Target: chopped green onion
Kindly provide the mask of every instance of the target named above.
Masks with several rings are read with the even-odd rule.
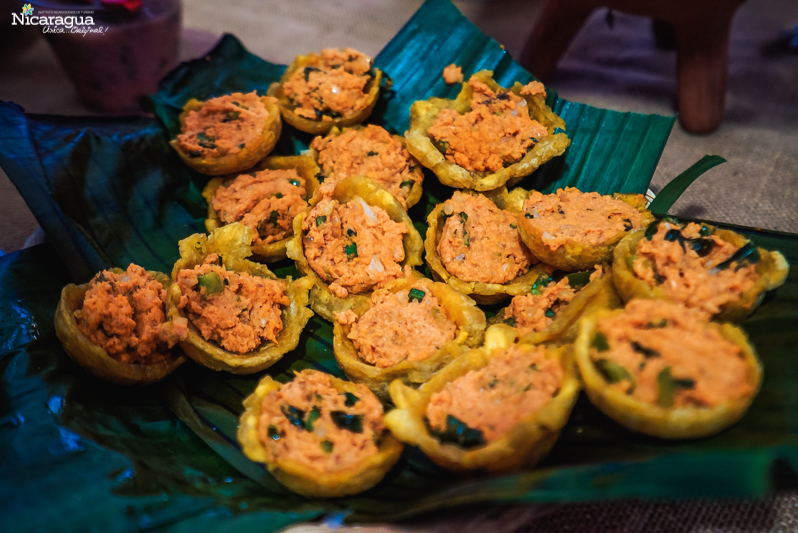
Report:
[[[549,318],[553,318],[554,317],[556,313],[551,309],[547,309],[544,314],[545,314],[545,316]]]
[[[333,448],[333,443],[329,440],[325,440],[321,442],[321,448],[324,452],[328,454],[332,452]]]
[[[621,365],[614,361],[602,358],[596,361],[596,367],[606,381],[611,384],[618,383],[622,381],[629,381],[631,385],[630,390],[626,392],[630,395],[633,391],[635,386],[635,381],[629,372]]]
[[[340,429],[347,430],[354,433],[363,433],[363,428],[362,423],[364,415],[348,414],[342,411],[331,411],[331,417],[336,426]]]
[[[290,179],[288,180],[289,184],[290,184],[294,186],[299,186],[299,181],[295,179]]]
[[[445,428],[441,431],[431,427],[431,434],[442,442],[455,444],[463,448],[470,448],[486,444],[486,441],[481,430],[471,428],[463,422],[452,415],[447,415]]]
[[[274,440],[279,440],[280,436],[277,427],[273,425],[269,425],[268,428],[268,437]]]
[[[198,277],[198,284],[200,288],[206,288],[205,296],[209,296],[221,293],[224,288],[221,277],[216,272],[210,272]]]
[[[355,395],[354,394],[349,392],[345,392],[344,394],[346,398],[345,405],[345,406],[350,407],[354,406],[359,400],[359,398]]]
[[[507,318],[502,321],[503,323],[512,327],[516,327],[516,321],[514,317],[511,317]]]
[[[413,302],[414,300],[420,303],[421,303],[425,295],[424,291],[413,288],[409,290],[409,302]]]
[[[230,122],[236,120],[240,118],[240,111],[233,111],[226,113],[226,114],[222,122]]]
[[[281,411],[291,424],[301,429],[305,429],[305,425],[304,421],[305,411],[299,409],[293,406],[286,405],[281,406]]]
[[[515,229],[517,229],[517,225],[515,224],[510,224],[510,228]]]
[[[356,236],[357,234],[353,229],[349,228],[347,230],[347,235],[350,237]]]
[[[706,237],[712,234],[713,230],[707,226],[703,224],[699,231],[699,235],[703,237]]]
[[[632,348],[637,352],[641,354],[646,358],[659,357],[660,353],[657,351],[643,346],[636,341],[632,341],[631,344]]]
[[[374,156],[378,155],[378,153],[374,151],[369,151],[368,153],[367,151],[367,156]]]
[[[542,274],[538,276],[530,291],[531,293],[537,295],[541,294],[541,288],[546,286],[554,280],[550,275]]]
[[[695,387],[695,381],[691,379],[682,379],[674,378],[671,374],[671,367],[669,366],[661,370],[657,377],[659,390],[657,403],[663,407],[672,407],[674,401],[674,397],[677,389],[691,389]]]
[[[401,188],[412,187],[414,183],[414,181],[412,180],[405,180],[401,182],[400,187]]]
[[[313,432],[314,428],[313,427],[313,423],[321,417],[321,412],[319,407],[313,407],[313,408],[308,415],[307,419],[305,423],[305,429],[309,432]]]
[[[569,285],[574,289],[580,289],[589,283],[590,277],[593,273],[590,271],[586,271],[582,272],[578,272],[567,275]]]
[[[357,247],[356,243],[351,243],[345,246],[345,252],[347,256],[348,260],[358,257],[357,251]]]
[[[279,212],[275,210],[274,210],[270,212],[269,219],[268,219],[270,223],[275,224],[276,224],[279,218]]]
[[[316,217],[316,226],[318,227],[322,224],[326,222],[326,219],[327,217],[323,215]]]
[[[597,331],[593,337],[592,346],[600,352],[607,351],[610,349],[606,336],[601,332]]]
[[[281,192],[277,192],[275,195],[276,198],[278,199],[282,199],[284,196]]]

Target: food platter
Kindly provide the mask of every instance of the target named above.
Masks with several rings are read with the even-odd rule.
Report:
[[[285,68],[254,57],[229,35],[207,56],[179,67],[164,80],[149,106],[158,118],[99,119],[28,116],[12,104],[0,104],[0,130],[8,141],[0,160],[54,243],[0,259],[0,349],[6,370],[8,403],[0,433],[21,462],[6,467],[21,493],[66,505],[71,493],[98,501],[93,517],[71,519],[69,529],[101,519],[119,529],[181,523],[209,527],[233,513],[238,521],[269,519],[269,529],[331,513],[346,513],[352,521],[400,519],[434,509],[475,502],[567,501],[627,497],[673,498],[759,495],[793,475],[784,466],[798,467],[798,404],[795,360],[798,278],[795,273],[743,324],[765,365],[765,379],[761,393],[742,422],[715,437],[675,444],[633,434],[612,423],[582,397],[552,454],[536,470],[498,477],[461,477],[437,467],[412,448],[381,485],[359,496],[334,500],[308,500],[285,491],[262,467],[244,458],[235,439],[238,418],[260,375],[232,376],[187,364],[162,385],[124,391],[87,376],[64,356],[51,327],[60,288],[71,280],[84,281],[99,269],[134,262],[168,273],[177,257],[177,241],[201,229],[207,207],[200,193],[207,179],[185,168],[165,141],[173,136],[182,105],[190,98],[204,99],[215,94],[266,88]],[[410,103],[430,95],[453,97],[457,90],[443,84],[439,74],[448,63],[459,62],[470,72],[492,68],[502,84],[531,79],[497,43],[479,32],[448,1],[429,0],[375,60],[394,82],[375,110],[373,120],[400,134],[407,128]],[[645,192],[671,129],[673,118],[607,111],[563,100],[550,90],[547,101],[565,120],[572,145],[567,153],[522,182],[522,187],[550,191],[566,185],[602,192]],[[331,351],[332,325],[315,316],[301,337],[299,347],[267,372],[279,381],[306,367],[342,376]],[[733,227],[764,248],[781,250],[791,264],[798,262],[798,236]],[[419,230],[432,207],[452,194],[428,174],[423,199],[409,211]],[[311,137],[288,128],[275,151],[285,156],[305,149]],[[15,509],[8,520],[31,524],[36,510]],[[279,276],[296,275],[292,263],[282,261],[273,268]],[[781,467],[783,474],[774,481],[772,469]]]

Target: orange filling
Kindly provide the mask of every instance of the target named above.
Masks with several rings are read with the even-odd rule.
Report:
[[[430,287],[430,282],[420,281],[410,289],[397,292],[378,291],[372,295],[370,308],[352,325],[348,338],[353,340],[360,358],[366,362],[380,368],[392,367],[404,361],[422,361],[434,355],[446,342],[455,338],[457,326],[445,313]],[[339,321],[346,324],[352,317],[339,315]]]
[[[485,84],[472,77],[468,83],[474,90],[470,111],[462,115],[451,109],[444,109],[439,112],[434,123],[427,131],[429,135],[448,160],[470,171],[486,171],[495,172],[522,159],[529,148],[548,135],[545,127],[530,117],[526,100],[510,91],[500,91],[496,94]]]
[[[517,424],[537,411],[558,393],[563,377],[563,369],[557,359],[547,357],[546,346],[524,347],[514,345],[508,349],[494,353],[487,366],[479,370],[472,370],[463,376],[449,383],[440,391],[432,395],[427,407],[426,414],[432,429],[443,431],[450,415],[464,423],[470,428],[481,432],[486,442],[493,442],[503,436]]]
[[[389,134],[383,127],[368,124],[364,129],[350,129],[339,135],[315,138],[310,146],[319,152],[318,160],[326,177],[320,190],[322,195],[330,195],[335,186],[340,180],[350,176],[365,175],[387,190],[406,207],[406,199],[413,185],[423,179],[413,171],[418,166],[418,162],[409,153],[402,143]]]
[[[359,196],[344,204],[329,198],[322,199],[308,214],[303,224],[305,255],[311,268],[326,282],[330,283],[330,291],[340,298],[370,290],[402,275],[401,261],[405,258],[403,235],[409,232],[405,224],[394,222],[384,210],[376,206],[369,206]]]
[[[378,399],[364,384],[357,384],[355,393],[339,393],[333,386],[329,374],[310,370],[298,372],[293,381],[284,385],[264,398],[258,428],[259,439],[267,453],[269,462],[280,460],[293,460],[321,472],[331,472],[343,470],[357,465],[369,457],[379,453],[378,442],[386,430],[382,422],[383,409]]]
[[[285,293],[285,283],[279,280],[266,279],[241,272],[228,271],[224,266],[218,266],[219,258],[216,253],[206,256],[204,264],[179,271],[177,281],[182,293],[178,307],[186,311],[189,318],[205,340],[216,342],[228,351],[241,354],[252,351],[260,347],[264,341],[276,342],[283,325],[281,317],[282,307],[291,304]]]
[[[443,71],[442,76],[444,81],[447,85],[451,85],[463,82],[464,76],[463,78],[462,68],[454,64],[449,64]]]
[[[211,99],[205,102],[199,111],[190,111],[186,117],[183,131],[177,138],[179,147],[192,158],[207,158],[238,154],[248,142],[262,135],[269,114],[257,93],[253,92],[237,96],[227,95]]]
[[[700,309],[711,315],[717,314],[724,304],[738,301],[744,293],[754,286],[758,278],[755,264],[742,262],[723,269],[715,268],[738,252],[737,247],[712,234],[701,235],[701,225],[692,222],[683,228],[668,222],[661,222],[651,240],[643,239],[639,241],[636,253],[631,260],[633,273],[653,286],[661,286],[669,299],[681,302],[688,306]]]
[[[708,327],[703,312],[679,304],[658,300],[634,299],[628,303],[623,314],[601,319],[597,325],[597,332],[592,341],[590,356],[596,367],[610,384],[642,402],[668,407],[714,407],[739,398],[744,398],[753,393],[754,384],[749,376],[747,363],[740,347],[725,339],[717,329]]]
[[[366,86],[373,77],[370,73],[372,60],[357,50],[347,49],[325,49],[321,51],[319,63],[295,71],[283,85],[284,94],[295,103],[294,114],[312,120],[330,121],[334,118],[349,115],[365,108],[368,104],[368,95],[365,91]]]
[[[461,280],[503,284],[527,272],[532,264],[537,262],[521,240],[517,230],[515,214],[501,210],[486,197],[478,194],[464,194],[456,190],[452,198],[444,203],[443,213],[446,218],[438,244],[437,250],[447,271]]]
[[[165,352],[187,335],[187,323],[185,319],[174,321],[174,331],[167,330],[165,310],[166,291],[161,283],[156,280],[141,267],[131,263],[125,272],[118,274],[105,270],[95,275],[89,284],[82,307],[74,313],[79,330],[93,343],[104,349],[113,359],[129,364],[150,364],[166,360]]]
[[[567,187],[547,196],[537,191],[531,192],[523,207],[525,222],[538,230],[542,235],[542,241],[552,250],[556,250],[567,243],[573,241],[586,246],[598,246],[627,231],[641,227],[642,217],[640,212],[626,203],[610,196],[603,196],[594,192],[582,192],[572,187]]]
[[[305,180],[299,176],[295,169],[287,170],[264,170],[249,174],[242,174],[218,189],[211,204],[224,224],[240,221],[255,231],[256,235],[253,242],[260,244],[266,244],[278,241],[291,236],[293,218],[307,206]]]

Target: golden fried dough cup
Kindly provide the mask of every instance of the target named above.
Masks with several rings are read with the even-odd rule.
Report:
[[[305,198],[306,202],[315,195],[319,187],[318,177],[320,170],[311,156],[307,155],[297,156],[276,156],[268,157],[251,168],[248,172],[256,172],[264,170],[287,170],[292,169],[296,170],[298,175],[305,180],[306,194]],[[210,233],[225,225],[212,205],[212,200],[218,189],[227,183],[235,179],[237,175],[211,179],[201,193],[208,203],[208,217],[205,222],[206,229]],[[251,249],[256,258],[269,263],[278,261],[286,258],[286,244],[292,238],[289,236],[281,240],[269,243],[258,243],[252,244]]]
[[[427,130],[434,124],[438,114],[444,109],[452,109],[462,115],[469,111],[473,95],[473,88],[465,82],[456,100],[437,98],[413,102],[410,112],[410,127],[405,133],[408,149],[424,166],[432,170],[442,184],[456,188],[489,191],[505,185],[512,186],[550,160],[563,154],[570,144],[570,140],[565,133],[555,133],[556,128],[565,129],[565,122],[546,105],[545,94],[521,95],[522,85],[517,81],[509,90],[525,99],[530,118],[537,121],[546,128],[548,135],[532,147],[521,160],[495,172],[483,171],[470,171],[446,159],[444,155],[435,145]],[[495,92],[503,89],[493,80],[493,72],[485,70],[473,75]]]
[[[107,381],[122,385],[147,385],[163,379],[179,367],[186,359],[177,347],[172,348],[164,361],[150,364],[127,364],[112,358],[105,349],[95,344],[80,332],[74,312],[82,308],[86,293],[89,287],[89,283],[80,285],[69,284],[62,289],[54,320],[56,334],[69,357],[90,373]],[[148,271],[168,291],[172,280],[163,273]],[[122,274],[122,270],[115,267],[112,272]]]
[[[214,342],[205,340],[189,318],[189,334],[180,344],[186,354],[198,363],[211,369],[240,374],[254,373],[268,368],[274,364],[286,353],[296,348],[301,333],[313,313],[308,307],[308,294],[312,281],[305,277],[294,280],[290,276],[284,280],[286,284],[286,294],[292,303],[282,310],[281,317],[283,328],[277,337],[277,343],[266,341],[260,348],[244,354],[227,351]],[[172,274],[173,283],[169,290],[169,317],[187,317],[177,306],[183,294],[175,281],[181,269],[190,269],[203,263],[207,256],[214,253],[218,254],[226,269],[268,279],[278,279],[267,267],[247,259],[251,254],[250,245],[253,235],[252,230],[239,222],[221,227],[209,235],[195,234],[179,242],[180,258],[173,267]]]
[[[321,472],[301,462],[288,458],[283,458],[273,461],[268,461],[268,455],[258,437],[258,426],[264,399],[273,391],[278,390],[281,384],[266,375],[259,383],[254,393],[244,400],[245,410],[241,417],[237,437],[246,456],[253,461],[265,464],[268,471],[282,484],[295,493],[309,497],[331,498],[357,494],[373,487],[386,475],[401,456],[403,445],[388,433],[379,444],[379,453],[351,467],[334,472]],[[342,393],[347,392],[357,392],[352,383],[331,377],[332,385]]]
[[[494,325],[487,330],[483,347],[470,350],[444,367],[417,390],[404,384],[401,380],[392,381],[389,392],[397,408],[386,415],[385,422],[396,438],[404,443],[418,447],[437,464],[448,469],[458,471],[480,470],[490,472],[509,472],[521,467],[531,467],[542,459],[552,447],[568,419],[579,392],[580,386],[571,354],[571,346],[547,347],[548,356],[559,359],[563,369],[563,377],[559,391],[538,411],[530,414],[497,440],[476,448],[466,449],[456,445],[442,442],[432,434],[425,420],[427,407],[432,395],[440,391],[450,382],[463,376],[472,370],[478,370],[486,366],[490,360],[492,351],[510,348],[516,339],[516,329],[501,325]],[[533,345],[523,344],[524,348],[533,349]]]
[[[578,338],[574,344],[575,359],[588,397],[597,408],[617,422],[633,431],[665,439],[682,439],[697,438],[715,434],[737,422],[745,413],[759,391],[762,379],[762,366],[744,332],[739,328],[730,324],[707,323],[707,328],[717,329],[723,338],[740,347],[744,355],[748,376],[755,385],[751,394],[743,398],[732,400],[715,407],[694,407],[670,408],[637,400],[616,387],[611,386],[590,358],[590,347],[597,329],[597,322],[603,318],[620,314],[624,311],[620,309],[615,311],[605,310],[584,318],[580,321]]]
[[[171,140],[170,144],[184,162],[191,168],[203,174],[214,176],[218,176],[242,172],[252,167],[271,152],[280,137],[282,126],[279,108],[272,98],[261,96],[260,100],[266,108],[268,114],[263,125],[263,130],[259,135],[248,141],[238,153],[206,158],[198,157],[192,157],[180,147],[176,138]],[[181,132],[185,129],[186,118],[191,111],[200,112],[205,102],[195,99],[191,99],[186,103],[180,116]],[[232,96],[243,96],[242,93],[233,93]]]
[[[753,287],[744,292],[739,300],[721,305],[719,313],[712,318],[721,321],[737,321],[742,320],[752,313],[761,302],[766,292],[781,286],[785,281],[789,272],[789,266],[783,255],[777,251],[769,251],[753,245],[748,239],[733,231],[721,229],[704,224],[708,231],[748,253],[745,261],[756,262],[756,271],[758,278]],[[651,286],[644,280],[637,277],[631,267],[640,241],[647,237],[647,230],[642,229],[631,233],[620,242],[614,251],[613,280],[617,290],[624,302],[634,298],[661,299],[669,299],[661,285]]]
[[[336,360],[348,377],[354,381],[365,383],[379,398],[387,400],[389,396],[388,389],[391,380],[400,379],[412,384],[424,383],[437,371],[462,353],[464,349],[477,347],[483,342],[486,323],[484,314],[469,297],[442,283],[430,282],[430,289],[447,315],[457,326],[456,337],[447,342],[430,357],[421,361],[404,361],[391,367],[381,368],[368,363],[359,357],[357,348],[348,335],[352,329],[351,325],[334,321],[334,349]],[[378,291],[395,293],[411,288],[419,278],[414,277],[394,280]],[[359,318],[373,305],[370,298],[352,310]]]
[[[333,191],[332,198],[341,203],[345,203],[357,197],[361,198],[366,204],[382,208],[394,222],[405,224],[409,232],[402,237],[406,258],[399,264],[413,268],[422,263],[423,241],[404,208],[392,195],[365,176],[353,176],[340,181]],[[297,267],[311,282],[310,301],[311,309],[330,322],[336,322],[335,314],[361,305],[368,300],[372,291],[349,295],[341,299],[332,293],[328,285],[310,266],[304,252],[302,225],[308,213],[307,211],[296,216],[293,223],[294,235],[287,245],[287,256],[295,261]],[[319,200],[314,198],[311,203]]]

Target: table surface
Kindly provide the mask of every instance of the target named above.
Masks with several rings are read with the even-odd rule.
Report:
[[[779,32],[798,19],[798,4],[791,0],[750,0],[741,6],[732,29],[725,119],[719,131],[707,136],[692,136],[675,126],[650,185],[655,192],[705,154],[718,154],[729,160],[694,183],[670,212],[675,214],[798,233],[798,54],[790,52]],[[212,0],[185,1],[181,59],[197,57],[210,48],[222,32],[234,33],[251,51],[272,62],[287,63],[298,54],[326,47],[351,46],[375,56],[421,4],[420,0],[353,0],[333,2],[258,0],[228,0],[223,7]],[[444,516],[426,517],[405,525],[352,528],[364,531],[594,531],[645,531],[697,531],[798,531],[798,493],[779,493],[764,501],[659,503],[655,502],[620,502],[521,507],[492,506],[447,512]],[[655,49],[650,21],[616,12],[610,25],[605,9],[593,14],[549,82],[564,98],[611,109],[673,115],[676,101],[675,52]],[[47,42],[39,38],[21,52],[0,57],[0,100],[19,102],[28,112],[74,115],[90,114],[79,102]],[[539,2],[522,0],[455,1],[456,5],[481,29],[504,44],[513,56],[517,57],[540,9]],[[0,224],[0,250],[8,252],[21,248],[38,224],[4,174],[0,173]],[[291,532],[329,530],[334,524],[312,524],[292,527]]]

